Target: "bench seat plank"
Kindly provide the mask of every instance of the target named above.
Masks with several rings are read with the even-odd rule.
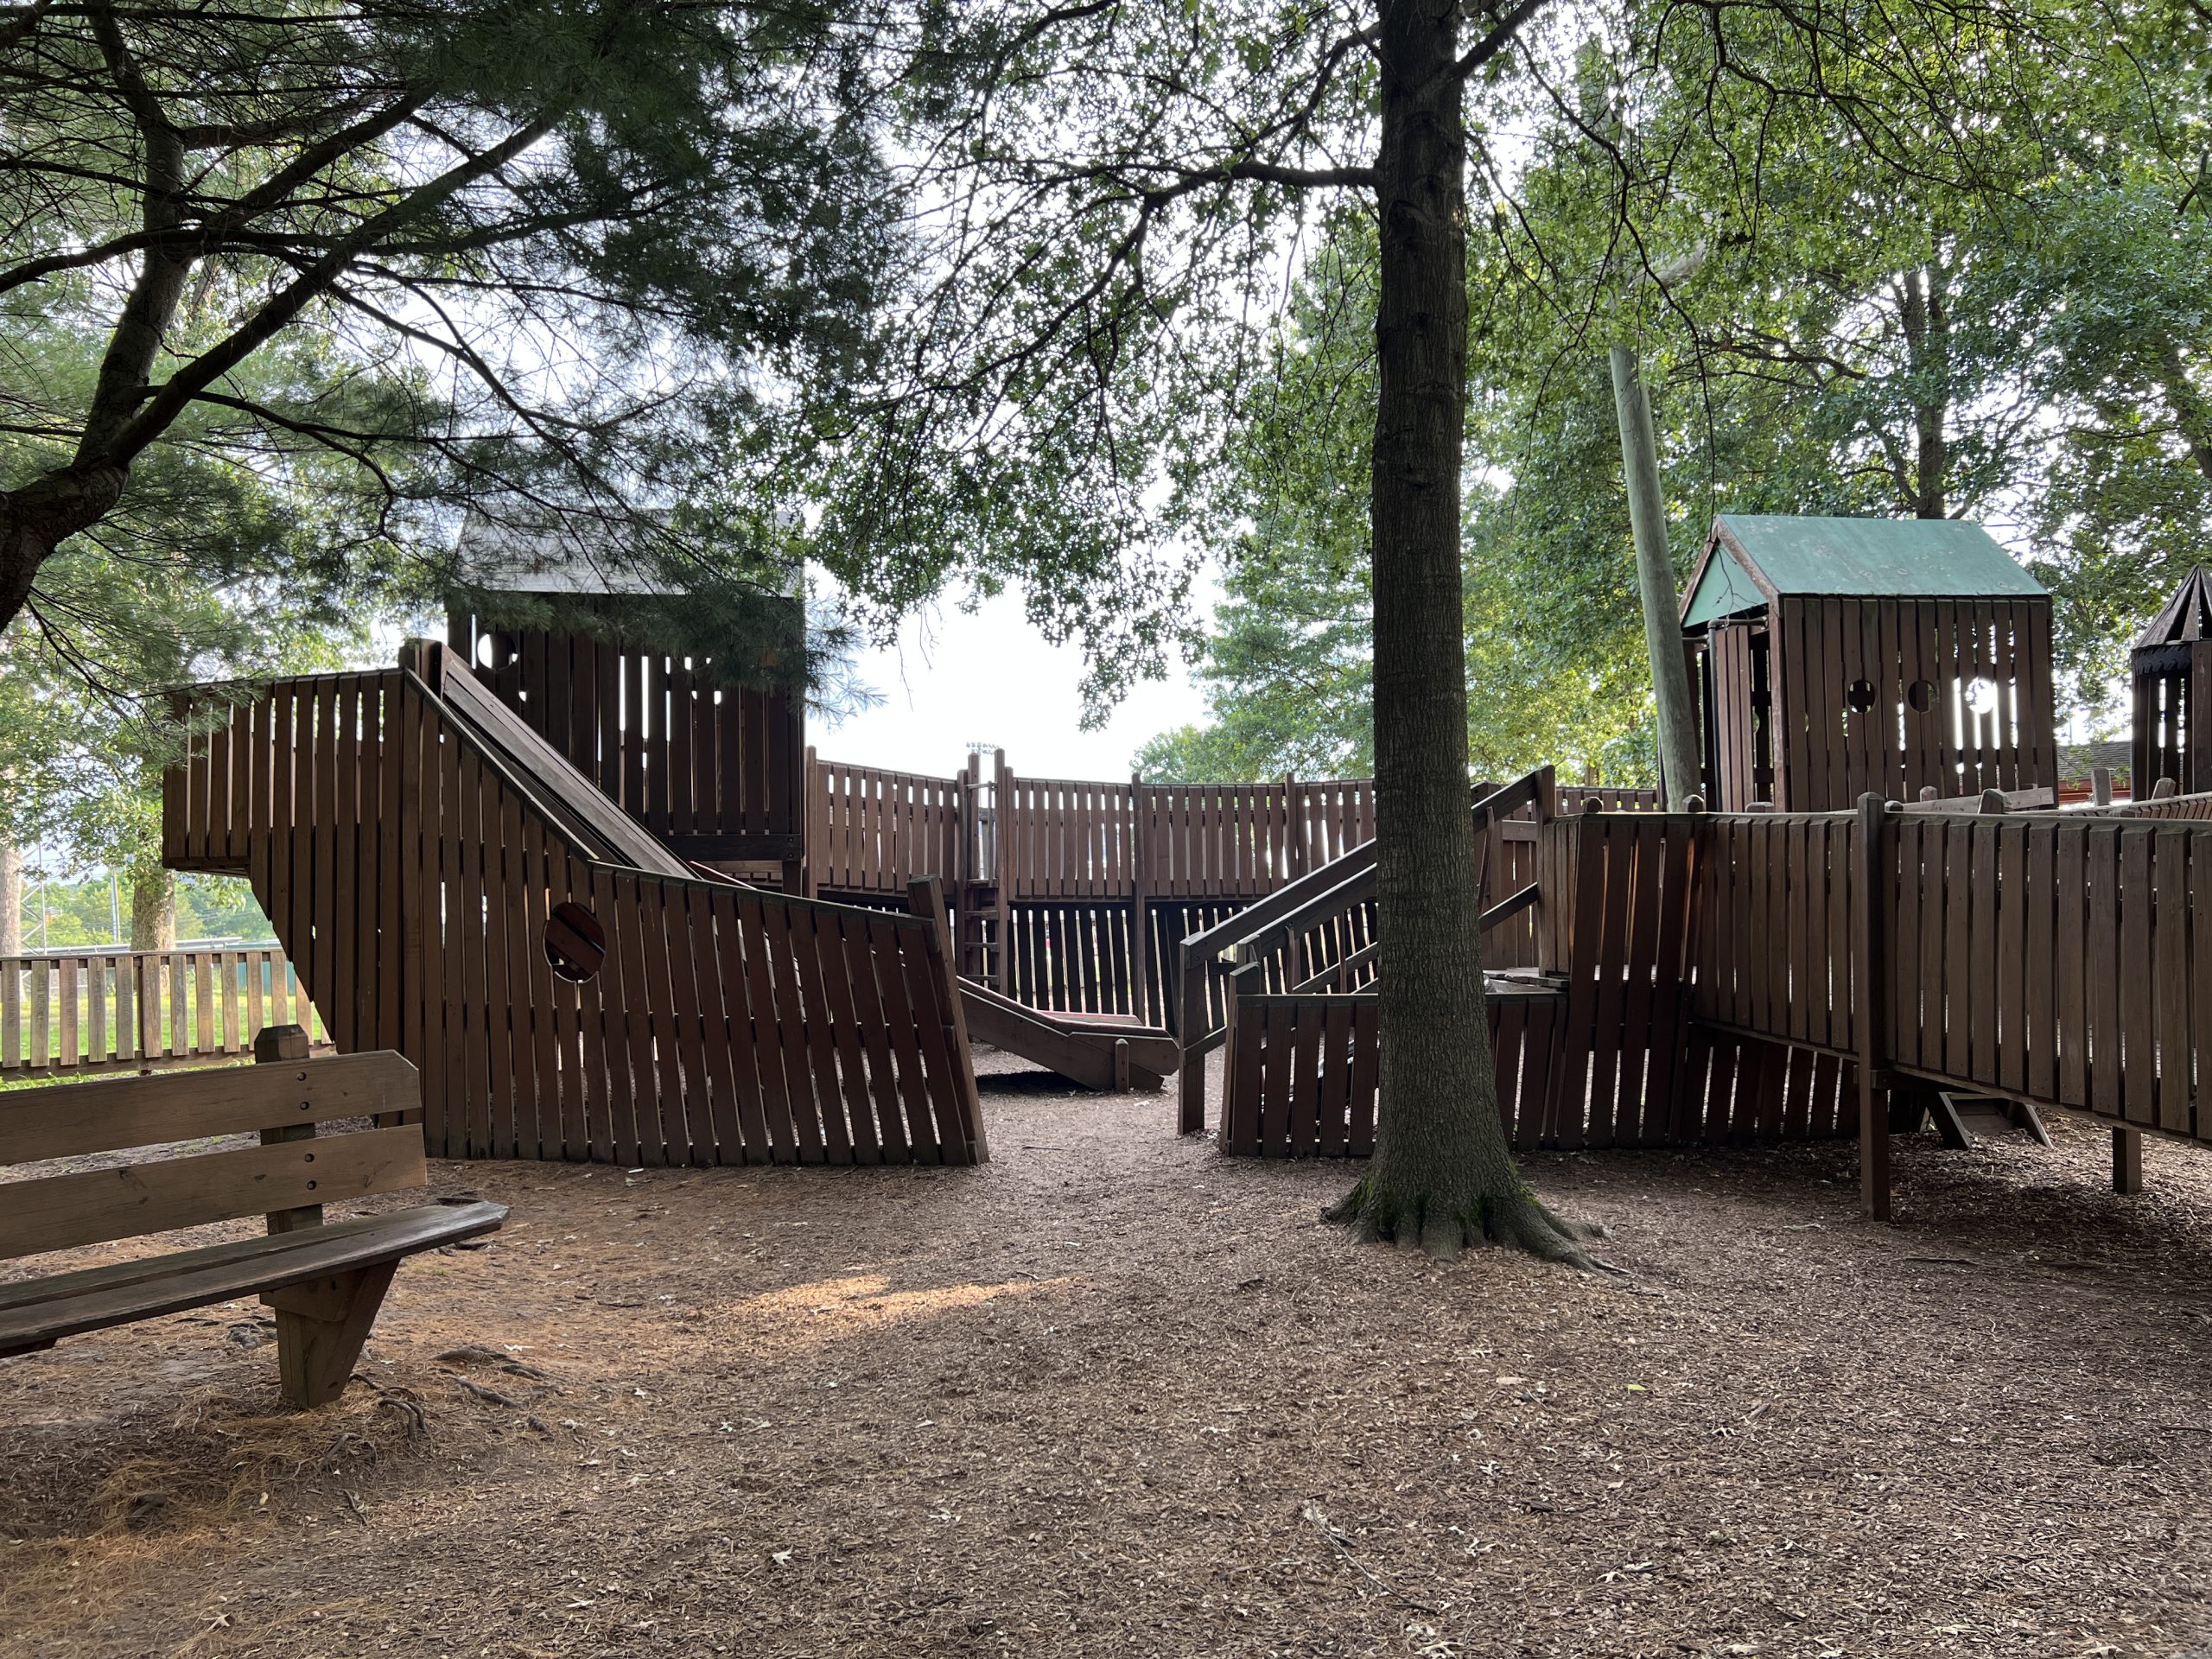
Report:
[[[431,1205],[296,1231],[224,1243],[0,1287],[0,1355],[35,1351],[67,1337],[325,1278],[497,1230],[508,1214],[504,1205],[480,1201],[460,1205]]]

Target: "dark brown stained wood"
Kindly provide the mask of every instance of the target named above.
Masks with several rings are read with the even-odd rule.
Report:
[[[910,922],[887,920],[878,951],[879,971],[887,981],[887,998],[896,1004],[892,1033],[893,1050],[899,1059],[901,1094],[915,1145],[932,1147],[937,1160],[944,1160],[966,1141],[957,1105],[949,1091],[937,1086],[940,1075],[925,1057],[928,1049],[937,1046],[943,1027],[934,1006],[933,977],[923,932]]]
[[[1224,1117],[1220,1137],[1224,1151],[1236,1155],[1259,1155],[1262,1150],[1261,1112],[1264,1012],[1257,997],[1235,995],[1235,976],[1229,1005],[1230,1045],[1224,1065]]]
[[[398,755],[398,833],[385,836],[385,853],[398,875],[398,963],[386,969],[397,985],[391,1046],[419,1058],[425,1053],[425,961],[431,892],[423,873],[423,823],[428,817],[423,795],[423,728],[426,707],[402,686],[390,686],[385,697],[385,720]]]
[[[1263,1052],[1263,1077],[1261,1096],[1260,1150],[1263,1156],[1287,1156],[1293,1152],[1291,1132],[1291,1052],[1294,1038],[1295,1009],[1274,998],[1260,998]]]
[[[481,1204],[426,1206],[268,1237],[254,1238],[0,1286],[0,1354],[35,1351],[69,1337],[308,1281],[369,1262],[384,1261],[495,1230],[506,1214],[502,1206]]]
[[[1590,820],[1586,817],[1554,827],[1551,843],[1562,879],[1554,885],[1572,887],[1572,906],[1563,918],[1558,962],[1568,976],[1567,1030],[1578,1039],[1567,1049],[1554,1077],[1554,1099],[1548,1128],[1557,1144],[1572,1148],[1583,1145],[1594,1069],[1592,1048],[1599,1025],[1598,963],[1605,898],[1605,868],[1601,844],[1593,846]]]
[[[564,859],[550,844],[542,822],[525,814],[523,831],[527,893],[531,1022],[541,1096],[537,1111],[540,1137],[535,1155],[543,1159],[582,1160],[589,1154],[578,985],[552,974],[544,944],[545,926],[554,907],[570,899]]]
[[[2152,833],[2152,862],[2154,887],[2152,916],[2154,936],[2152,967],[2156,990],[2157,1075],[2155,1088],[2156,1122],[2161,1129],[2188,1135],[2193,1127],[2193,1048],[2190,1017],[2189,933],[2190,930],[2190,831],[2178,827],[2162,827]]]
[[[2119,827],[2115,824],[2092,824],[2088,839],[2088,901],[2085,917],[2086,929],[2090,1092],[2090,1106],[2102,1116],[2124,1116],[2121,1056],[2120,964],[2122,950],[2119,892]]]
[[[2212,1081],[2212,850],[2193,831],[2187,843],[2190,857],[2190,922],[2188,933],[2190,991],[2188,1046],[2191,1060],[2190,1096],[2190,1133],[2200,1140],[2212,1138],[2212,1116],[2200,1109]]]
[[[518,1157],[518,1111],[532,1109],[517,1100],[520,1080],[512,1025],[514,1011],[528,1003],[510,980],[510,934],[513,906],[520,887],[519,874],[507,867],[518,850],[518,826],[511,832],[508,800],[495,779],[485,775],[482,801],[485,884],[486,990],[483,1007],[488,1056],[486,1144],[494,1157]]]
[[[856,982],[868,974],[868,963],[874,947],[868,918],[849,914],[836,918],[836,971],[826,975],[823,981],[828,1015],[834,1035],[839,1098],[855,1162],[877,1163],[886,1160],[885,1142],[868,1086],[868,1065],[854,990]],[[904,1145],[903,1137],[893,1136],[892,1146]]]
[[[733,1025],[741,1027],[745,982],[741,971],[726,984],[721,976],[720,940],[735,925],[729,894],[687,884],[683,891],[690,916],[683,941],[671,941],[671,954],[681,951],[678,976],[688,973],[696,997],[696,1035],[706,1124],[712,1135],[711,1159],[718,1164],[736,1165],[747,1161],[744,1136],[737,1109],[739,1071],[750,1061],[750,1036],[733,1036]],[[739,1019],[732,1020],[731,1002],[738,1003]]]
[[[1780,1034],[1788,1031],[1790,1006],[1790,960],[1787,949],[1787,918],[1790,874],[1789,838],[1793,820],[1777,816],[1758,828],[1758,837],[1764,849],[1765,888],[1761,897],[1760,937],[1769,939],[1769,947],[1760,953],[1760,966],[1765,980],[1764,1003],[1768,1014],[1764,1027]]]
[[[791,907],[764,896],[756,900],[761,919],[761,963],[767,972],[772,1003],[763,1007],[763,1017],[771,1020],[766,1034],[781,1052],[781,1094],[773,1077],[767,1077],[767,1135],[776,1164],[798,1164],[798,1118],[814,1109],[814,1092],[818,1085],[810,1053],[807,1053],[805,1016],[798,1009],[798,963],[791,948]],[[857,982],[853,991],[859,996],[868,987]]]
[[[1643,1128],[1644,1145],[1672,1145],[1682,1139],[1682,1047],[1664,1034],[1681,1033],[1687,1018],[1685,989],[1688,963],[1688,921],[1695,888],[1695,842],[1693,824],[1672,818],[1663,825],[1659,925],[1655,958],[1655,984],[1647,1027],[1653,1033]],[[1515,1004],[1518,1046],[1525,1046],[1527,1007]]]
[[[804,1036],[791,978],[792,968],[789,941],[789,908],[757,897],[743,900],[758,926],[758,956],[748,968],[748,982],[759,984],[765,976],[766,991],[756,1009],[756,1038],[764,1050],[776,1053],[778,1064],[763,1061],[764,1101],[769,1138],[767,1157],[774,1162],[797,1162],[796,1102],[812,1088],[811,1075],[804,1049]],[[855,995],[864,988],[855,981]]]
[[[1929,982],[1943,986],[1945,1001],[1943,1068],[1949,1076],[1971,1077],[1973,976],[1944,973],[1945,963],[1967,962],[1972,950],[1972,823],[1963,822],[1945,826],[1946,868],[1943,942]]]
[[[1815,944],[1811,905],[1816,842],[1814,823],[1802,817],[1780,821],[1783,894],[1783,931],[1779,941],[1785,951],[1780,966],[1786,976],[1783,988],[1787,1012],[1780,1024],[1786,1035],[1802,1040],[1810,1036],[1810,962]]]
[[[2088,840],[2086,825],[2078,823],[2061,825],[2056,831],[2055,1019],[2060,1043],[2056,1098],[2063,1104],[2084,1109],[2089,1103],[2087,965]]]
[[[1630,935],[1636,870],[1633,839],[1611,833],[1616,826],[1601,819],[1592,826],[1605,872],[1598,912],[1603,922],[1596,942],[1597,954],[1587,968],[1598,979],[1591,1071],[1590,1105],[1582,1144],[1609,1146],[1618,1143],[1622,1086],[1622,1051],[1627,975],[1634,970]]]
[[[1950,937],[1948,889],[1953,823],[1920,818],[1922,842],[1921,956],[1917,976],[1921,1009],[1917,1051],[1922,1065],[1940,1070],[1948,1041],[1948,1000],[1942,967]]]
[[[707,1001],[696,979],[693,951],[702,940],[711,949],[713,921],[707,887],[694,889],[688,883],[667,885],[659,893],[665,927],[664,940],[670,996],[665,1005],[670,1035],[664,1040],[680,1071],[680,1143],[671,1119],[671,1161],[709,1166],[721,1161],[721,1136],[715,1123],[714,1088],[709,1076]],[[679,718],[690,719],[689,698],[680,707]],[[721,1047],[719,1028],[714,1033],[714,1047]],[[720,1026],[718,1009],[713,1025]]]
[[[69,1085],[67,1115],[56,1111],[52,1094],[35,1090],[0,1096],[0,1166],[398,1110],[412,1099],[417,1081],[415,1069],[398,1054],[380,1052],[349,1056],[325,1056],[281,1067],[227,1068],[90,1080]]]
[[[459,1000],[449,1007],[449,1021],[460,1027],[464,1147],[469,1157],[493,1155],[490,1123],[490,1057],[486,1020],[488,1002],[485,865],[487,839],[484,814],[486,781],[480,759],[465,751],[458,760],[457,812],[452,848],[458,872],[450,889],[448,924],[457,959]],[[454,989],[455,979],[449,974],[448,990]]]
[[[454,808],[454,787],[446,774],[456,751],[446,745],[430,704],[415,699],[423,754],[423,854],[418,887],[423,918],[423,950],[416,958],[423,971],[423,1044],[410,1055],[423,1073],[423,1138],[435,1157],[463,1157],[466,1128],[454,1108],[459,1088],[448,1059],[454,1048],[447,1033],[452,1005],[447,992],[447,971],[459,971],[448,954],[454,931],[446,922],[450,888],[447,887],[447,816]],[[276,823],[293,823],[280,811]]]
[[[599,918],[608,937],[605,963],[593,983],[598,988],[607,1071],[607,1089],[602,1123],[594,1127],[594,1160],[637,1165],[639,1140],[633,1099],[639,1082],[630,1004],[635,992],[631,961],[633,947],[629,937],[638,925],[634,912],[624,900],[624,884],[616,873],[601,866],[589,870],[590,894],[587,907]]]
[[[764,957],[765,942],[757,899],[742,892],[715,894],[717,963],[733,1047],[736,1116],[744,1162],[766,1163],[772,1159],[767,1128],[770,1097],[783,1098],[782,1055],[772,1036],[772,1007]],[[849,999],[849,982],[841,987]]]
[[[1332,998],[1321,1008],[1321,1047],[1318,1071],[1319,1094],[1317,1113],[1320,1156],[1344,1156],[1348,1145],[1353,1113],[1354,1082],[1353,1071],[1354,1007],[1344,998]]]
[[[1960,1074],[1994,1086],[1999,1071],[1996,988],[2003,967],[1999,957],[1997,823],[1979,819],[1969,825],[1970,860],[1968,956],[1954,959],[1953,977],[1963,979],[1967,991],[1968,1057],[1967,1069]],[[1976,965],[1973,970],[1959,974],[1955,964],[1968,961]]]
[[[295,963],[302,969],[311,995],[320,1007],[335,1011],[338,1005],[337,976],[335,866],[339,840],[345,829],[337,812],[337,778],[340,759],[336,726],[335,683],[326,677],[315,682],[314,714],[312,820],[314,824],[313,903],[310,914],[315,947],[309,953],[294,953]]]
[[[790,918],[796,982],[804,1014],[811,1110],[802,1106],[796,1119],[803,1161],[851,1162],[855,1133],[848,1122],[837,1073],[837,1032],[827,991],[828,984],[840,978],[872,977],[886,1001],[881,1020],[887,1027],[896,1020],[885,981],[897,979],[896,965],[883,962],[874,917],[843,918],[835,912],[810,909],[794,911]],[[847,919],[863,931],[868,949],[852,952],[841,925]],[[904,1136],[901,1142],[917,1154],[931,1145],[930,1140]],[[888,1073],[891,1081],[901,1081],[895,1060]]]
[[[880,964],[875,951],[874,918],[870,916],[857,925],[867,950],[864,971],[857,969],[851,976],[859,1031],[868,1060],[868,1088],[878,1136],[889,1158],[894,1147],[901,1160],[926,1154],[928,1143],[916,1148],[893,1073],[894,1059],[889,1034],[893,1007],[879,970]]]
[[[2120,831],[2120,930],[2119,938],[2120,997],[2123,1110],[2131,1123],[2156,1123],[2155,992],[2152,982],[2155,915],[2152,890],[2150,855],[2154,830],[2145,826]]]
[[[641,1127],[648,1157],[670,1165],[699,1161],[694,1149],[703,1145],[709,1162],[712,1160],[711,1140],[703,1126],[692,1123],[691,1080],[685,1066],[682,1026],[684,1007],[674,970],[674,941],[685,925],[682,887],[638,877],[633,885],[641,914],[640,934],[644,944],[645,1002],[651,1034],[652,1115],[649,1123],[641,1105]]]
[[[1649,1024],[1661,871],[1657,825],[1618,817],[1605,825],[1609,859],[1626,865],[1616,880],[1620,890],[1611,909],[1618,918],[1617,956],[1608,958],[1603,978],[1618,987],[1618,1021],[1606,1021],[1600,1037],[1610,1039],[1611,1109],[1604,1119],[1609,1145],[1640,1145],[1644,1092],[1643,1062]]]
[[[1772,1004],[1771,944],[1777,938],[1770,916],[1769,894],[1770,891],[1769,865],[1773,820],[1764,823],[1744,823],[1741,851],[1745,855],[1738,881],[1742,898],[1741,911],[1746,938],[1769,941],[1769,950],[1745,954],[1740,970],[1742,982],[1736,1004],[1744,1025],[1754,1029],[1770,1029],[1779,1012]]]
[[[1827,1046],[1839,1051],[1855,1049],[1862,1012],[1854,1004],[1852,976],[1851,913],[1857,899],[1859,872],[1852,854],[1855,827],[1841,820],[1832,820],[1829,826],[1831,892],[1821,969],[1826,974],[1822,990],[1830,1008],[1827,1026]],[[1885,983],[1890,982],[1896,957],[1893,939],[1885,937],[1885,948],[1891,952],[1891,964],[1879,967]],[[1890,1030],[1892,1008],[1872,1011]],[[1893,884],[1884,900],[1894,911],[1898,899]]]
[[[1319,1052],[1325,1024],[1325,1008],[1301,1002],[1289,1009],[1293,1047],[1291,1066],[1287,1143],[1292,1148],[1319,1148],[1321,1141],[1319,1084]]]
[[[423,1185],[427,1179],[419,1132],[410,1125],[48,1177],[10,1184],[8,1209],[0,1217],[0,1256],[26,1255],[315,1204],[335,1202]]]
[[[2024,1045],[2026,1052],[2022,1089],[2045,1101],[2056,1100],[2058,1044],[2056,1028],[2058,975],[2056,936],[2057,896],[2055,876],[2059,825],[2044,820],[2026,826],[2024,863],[2022,881]]]
[[[336,947],[341,931],[346,938],[363,935],[358,907],[364,894],[359,880],[364,817],[360,787],[360,748],[361,686],[358,678],[351,677],[334,686],[333,709],[336,719],[333,846],[332,950],[330,1029],[340,1049],[353,1050],[362,1046],[361,982],[373,979],[374,958]],[[369,831],[373,837],[373,811]]]

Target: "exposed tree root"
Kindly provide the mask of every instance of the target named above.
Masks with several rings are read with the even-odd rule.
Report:
[[[1407,1202],[1377,1188],[1370,1171],[1345,1197],[1323,1212],[1325,1220],[1346,1226],[1360,1241],[1394,1242],[1401,1250],[1421,1250],[1438,1261],[1454,1261],[1465,1248],[1485,1243],[1522,1249],[1540,1258],[1589,1271],[1618,1273],[1624,1270],[1589,1252],[1585,1243],[1607,1236],[1602,1225],[1561,1217],[1552,1211],[1525,1187],[1503,1195],[1484,1195],[1464,1205],[1436,1202],[1425,1193]]]

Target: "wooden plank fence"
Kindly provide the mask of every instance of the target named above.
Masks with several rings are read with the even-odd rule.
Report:
[[[493,626],[474,613],[457,609],[448,616],[448,645],[458,661],[575,767],[644,825],[689,859],[774,861],[800,857],[804,824],[804,699],[793,691],[747,685],[743,674],[725,677],[710,659],[675,656],[617,638]]]
[[[426,1142],[434,1155],[525,1157],[648,1163],[972,1161],[986,1155],[944,918],[916,893],[922,914],[868,911],[613,864],[587,838],[588,815],[571,797],[594,786],[543,743],[526,775],[487,750],[422,678],[405,670],[280,681],[239,702],[165,781],[165,855],[243,856],[254,889],[340,1050],[397,1049],[422,1071]]]
[[[328,1042],[300,982],[280,950],[254,949],[191,949],[165,952],[66,953],[0,958],[0,1073],[67,1074],[250,1053],[254,1037],[265,1025],[296,1023],[309,1029],[314,1041]]]
[[[1379,998],[1370,992],[1337,995],[1255,995],[1237,998],[1230,1030],[1221,1129],[1221,1149],[1234,1155],[1366,1157],[1373,1151],[1379,1050]],[[1501,1116],[1510,1144],[1522,1148],[1540,1144],[1565,1015],[1566,997],[1548,987],[1493,983],[1488,999]]]

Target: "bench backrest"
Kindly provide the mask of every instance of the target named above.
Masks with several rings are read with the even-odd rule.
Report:
[[[0,1260],[421,1186],[428,1179],[420,1122],[330,1135],[312,1135],[312,1126],[328,1120],[414,1111],[420,1107],[419,1078],[414,1065],[396,1052],[374,1052],[61,1084],[0,1094],[0,1166],[263,1131],[265,1143],[122,1166],[52,1174],[0,1183]],[[278,1138],[307,1125],[308,1138]]]

